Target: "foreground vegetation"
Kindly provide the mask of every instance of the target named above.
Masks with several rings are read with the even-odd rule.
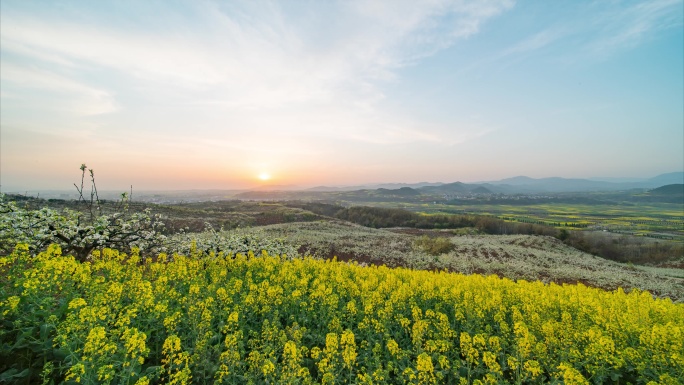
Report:
[[[292,260],[268,255],[204,256],[194,249],[189,256],[167,255],[142,260],[135,250],[131,256],[109,249],[94,252],[91,262],[82,263],[70,256],[63,256],[56,245],[34,257],[24,245],[0,260],[0,365],[1,381],[105,383],[293,383],[572,383],[680,383],[684,378],[684,305],[653,298],[647,293],[597,290],[580,285],[561,286],[480,276],[372,267],[306,258]]]
[[[0,198],[0,383],[111,383],[115,384],[294,383],[682,383],[684,377],[684,274],[680,242],[629,243],[621,235],[595,233],[467,214],[427,214],[395,209],[298,202],[211,202],[169,206],[134,204],[125,193],[119,202],[100,201],[94,186],[88,201],[81,182],[79,201],[52,201]],[[659,266],[633,266],[603,259],[568,246],[574,242],[580,249],[608,255],[613,259]]]

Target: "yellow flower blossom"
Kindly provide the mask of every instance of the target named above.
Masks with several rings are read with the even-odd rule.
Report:
[[[390,383],[519,383],[553,381],[579,385],[628,372],[626,378],[648,378],[661,384],[676,384],[684,361],[684,306],[637,290],[608,292],[579,285],[555,285],[479,276],[432,272],[306,259],[289,260],[265,255],[208,258],[179,256],[135,263],[123,253],[106,249],[83,265],[55,248],[36,256],[12,254],[0,268],[5,283],[0,300],[0,310],[10,337],[32,326],[36,338],[45,339],[47,351],[68,355],[71,367],[60,369],[66,381],[74,383],[158,383],[187,384],[211,381],[227,383]],[[43,378],[57,374],[57,365],[44,365]]]
[[[68,309],[77,309],[79,308],[87,305],[86,301],[82,298],[79,297],[74,299],[69,302]]]
[[[349,330],[345,330],[342,334],[340,339],[340,343],[343,348],[342,356],[345,366],[350,369],[355,364],[357,355],[356,348],[355,337],[353,333]]]
[[[7,306],[7,310],[3,310],[3,315],[6,315],[11,312],[15,312],[17,308],[20,301],[20,297],[16,296],[12,296],[6,299]]]
[[[262,364],[261,370],[264,376],[268,376],[273,373],[274,373],[276,368],[272,361],[268,360],[265,360],[263,366]]]
[[[397,343],[394,339],[389,339],[386,345],[391,355],[396,357],[400,354],[400,349]]]
[[[561,363],[557,368],[561,370],[563,379],[565,384],[570,385],[589,385],[589,383],[582,374],[569,364],[565,363]]]
[[[72,380],[78,383],[82,382],[81,381],[81,376],[85,374],[85,367],[82,363],[78,363],[70,368],[69,369],[65,378],[66,381]]]

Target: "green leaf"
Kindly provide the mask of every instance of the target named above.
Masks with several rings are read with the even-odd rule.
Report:
[[[30,375],[30,371],[29,369],[25,369],[19,373],[17,369],[13,368],[1,373],[0,374],[0,382],[8,382],[9,380],[25,378],[29,376]]]

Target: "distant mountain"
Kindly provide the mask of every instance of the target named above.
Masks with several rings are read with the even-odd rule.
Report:
[[[679,196],[684,196],[684,184],[670,184],[648,191],[652,195],[658,195]]]
[[[651,190],[644,194],[640,194],[635,197],[640,201],[651,202],[660,202],[667,203],[684,204],[684,184],[668,184]]]
[[[402,187],[398,189],[392,189],[380,188],[376,190],[376,192],[383,195],[394,196],[404,196],[402,197],[421,195],[419,191],[410,187]]]
[[[661,186],[672,184],[684,184],[684,172],[674,172],[670,173],[662,174],[648,180],[648,183]]]
[[[592,181],[619,183],[635,183],[644,182],[648,179],[644,178],[626,177],[625,177],[595,177],[591,178],[585,178]]]
[[[492,191],[483,186],[479,186],[471,190],[471,193],[482,194],[491,194],[492,192]]]
[[[538,183],[542,179],[536,179],[525,176],[518,176],[514,177],[508,178],[497,181],[492,181],[487,183],[500,185],[502,184],[516,186],[524,185],[528,185]]]
[[[322,186],[315,186],[317,187],[308,188],[303,191],[320,192],[328,192],[343,191],[347,191],[346,189],[342,187]]]
[[[374,184],[350,186],[318,186],[304,190],[307,191],[326,192],[367,190],[383,189],[394,190],[406,187],[415,189],[427,186],[438,186],[444,184],[439,182],[434,183],[428,182],[420,182],[418,183],[388,183]]]
[[[420,188],[420,191],[427,193],[442,193],[446,194],[459,193],[466,193],[471,191],[474,187],[470,185],[460,182],[455,182],[453,183],[443,184],[439,186],[427,186]]]
[[[443,194],[448,195],[471,194],[540,194],[549,193],[609,191],[648,190],[667,185],[684,183],[684,172],[673,172],[659,175],[649,179],[645,178],[637,181],[632,178],[612,178],[613,181],[570,178],[555,177],[541,178],[533,178],[526,176],[518,176],[490,182],[470,183],[457,182],[449,183],[432,183],[428,182],[412,183],[391,183],[350,186],[319,186],[307,189],[302,191],[311,193],[326,192],[353,192],[365,190],[364,194],[371,194],[389,196],[416,196],[422,194]],[[275,193],[279,190],[283,192],[293,190],[292,186],[267,186],[251,190],[249,194],[243,194],[235,197],[243,199],[262,199],[279,196]],[[270,190],[272,194],[262,193]],[[262,194],[251,194],[253,192],[259,192]]]
[[[429,194],[490,194],[494,192],[484,186],[477,184],[468,184],[460,182],[453,182],[455,183],[444,184],[437,186],[426,186],[419,189],[421,192]]]
[[[415,188],[419,188],[427,186],[437,186],[442,185],[445,183],[438,182],[434,183],[428,182],[420,182],[418,183],[393,183],[377,184],[367,185],[366,187],[370,189],[384,188],[389,189],[397,189],[405,187]]]
[[[423,183],[406,186],[406,184],[392,184],[361,186],[355,187],[363,187],[353,191],[363,190],[372,191],[376,194],[388,196],[409,196],[423,194],[441,194],[448,195],[471,194],[534,194],[576,192],[611,191],[644,190],[651,189],[662,185],[655,182],[673,180],[684,176],[684,173],[668,173],[649,179],[643,179],[638,182],[613,182],[584,179],[555,177],[543,178],[533,178],[525,176],[518,176],[495,181],[474,184],[460,182],[446,183]],[[349,191],[345,190],[327,190],[321,188],[312,191]],[[395,186],[403,186],[399,190]]]
[[[603,191],[627,189],[641,187],[630,183],[613,183],[609,182],[593,181],[585,179],[569,179],[557,177],[544,178],[536,179],[523,176],[519,177],[510,178],[489,183],[496,185],[502,185],[515,186],[519,192],[569,192],[592,191]]]
[[[509,193],[537,193],[578,192],[601,191],[617,191],[635,189],[649,189],[668,184],[673,184],[684,183],[684,172],[674,172],[657,176],[653,178],[629,182],[615,182],[584,179],[573,179],[557,177],[542,178],[536,179],[525,176],[521,176],[488,182],[484,185],[490,185],[497,186],[493,189],[491,188],[494,192]]]

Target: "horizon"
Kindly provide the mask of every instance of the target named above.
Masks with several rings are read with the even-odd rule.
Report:
[[[66,191],[79,179],[82,162],[94,170],[98,189],[125,192],[131,184],[138,191],[241,190],[273,185],[306,188],[437,181],[441,183],[494,181],[517,176],[592,179],[644,179],[682,170],[684,161],[684,3],[679,0],[551,3],[496,0],[465,3],[446,0],[428,3],[373,2],[281,3],[267,1],[150,3],[1,1],[0,6],[0,184],[2,191]]]
[[[122,191],[128,192],[127,188],[140,193],[163,193],[186,192],[236,192],[259,191],[304,191],[319,188],[327,188],[353,191],[357,189],[363,189],[388,188],[385,186],[397,185],[396,189],[406,186],[425,185],[446,185],[456,183],[461,183],[474,185],[491,183],[498,184],[508,179],[527,178],[534,180],[539,180],[559,178],[566,180],[575,180],[616,184],[630,184],[646,182],[650,179],[670,174],[684,174],[684,171],[678,171],[640,178],[621,178],[617,177],[595,178],[566,178],[559,176],[551,176],[536,178],[523,175],[508,177],[497,180],[482,180],[468,181],[462,180],[446,181],[394,182],[374,182],[362,184],[350,185],[277,185],[265,183],[239,188],[175,189],[135,189],[133,185],[120,189],[102,189],[98,187],[98,192],[109,195],[114,194],[118,196]],[[50,189],[6,189],[0,185],[0,194],[10,194],[61,193],[59,194],[70,193],[74,195],[78,194],[75,188],[67,189],[60,188]],[[84,185],[87,191],[89,182]]]

